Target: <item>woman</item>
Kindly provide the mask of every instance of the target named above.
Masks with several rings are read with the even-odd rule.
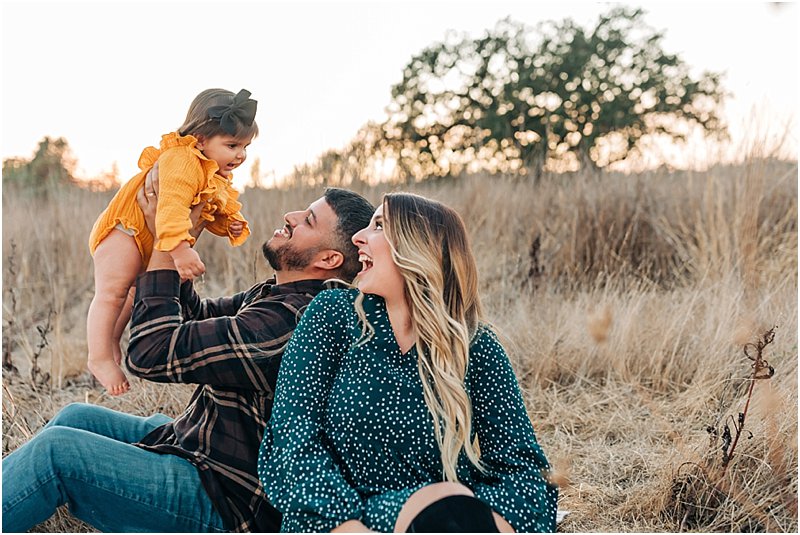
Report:
[[[400,532],[461,531],[555,531],[557,489],[546,482],[548,464],[537,442],[508,358],[492,331],[482,323],[476,267],[462,220],[453,209],[414,194],[387,194],[369,224],[352,238],[364,267],[356,279],[357,290],[331,290],[320,293],[310,304],[283,355],[272,416],[259,454],[259,475],[268,498],[284,515],[282,530],[293,532],[396,531]]]

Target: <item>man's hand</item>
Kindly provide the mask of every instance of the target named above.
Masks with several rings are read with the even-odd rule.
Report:
[[[137,201],[143,213],[146,225],[153,236],[156,236],[156,223],[155,225],[157,206],[158,178],[158,162],[156,162],[153,168],[147,173],[144,185],[137,193]]]
[[[202,201],[191,208],[190,215],[190,219],[193,225],[189,232],[189,234],[197,240],[205,228],[208,222],[207,220],[202,218],[201,214],[206,204],[206,201]]]
[[[244,222],[234,220],[229,223],[229,227],[230,234],[234,237],[238,237],[242,235],[244,228]]]
[[[176,268],[182,280],[189,280],[201,275],[205,272],[205,267],[198,254],[189,244],[187,241],[182,241],[177,247],[170,252]]]
[[[159,185],[158,180],[158,162],[156,162],[153,168],[147,173],[144,185],[137,193],[137,201],[144,215],[146,224],[152,235],[157,237],[156,230],[156,217],[158,198]],[[207,223],[206,219],[201,218],[201,214],[206,202],[204,201],[192,207],[189,215],[193,227],[189,230],[189,234],[196,239],[200,236]]]

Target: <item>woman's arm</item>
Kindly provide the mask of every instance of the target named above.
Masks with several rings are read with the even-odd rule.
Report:
[[[536,439],[515,375],[505,352],[493,333],[483,327],[471,349],[470,362],[467,377],[473,408],[473,422],[479,441],[481,458],[487,472],[481,474],[475,469],[475,495],[490,505],[499,516],[520,532],[541,532],[554,531],[557,505],[557,488],[547,482],[546,477],[550,467]]]
[[[350,346],[347,330],[347,318],[352,316],[351,293],[340,290],[322,291],[311,303],[299,323],[285,352],[280,366],[273,410],[260,450],[258,468],[259,477],[269,501],[284,514],[282,532],[327,532],[337,528],[346,529],[355,525],[351,522],[363,518],[364,503],[359,493],[348,484],[331,454],[326,436],[325,422],[328,398],[334,386],[340,363]]]

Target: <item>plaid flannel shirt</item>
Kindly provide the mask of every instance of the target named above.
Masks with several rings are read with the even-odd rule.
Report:
[[[131,338],[126,361],[128,369],[135,375],[156,382],[199,384],[184,412],[173,421],[152,431],[135,445],[155,452],[178,455],[197,466],[204,487],[230,531],[279,532],[281,516],[267,501],[257,475],[257,457],[264,430],[271,412],[280,359],[305,307],[324,286],[323,280],[308,280],[279,285],[269,280],[231,297],[200,300],[190,281],[181,285],[176,271],[149,271],[139,276],[131,325]]]

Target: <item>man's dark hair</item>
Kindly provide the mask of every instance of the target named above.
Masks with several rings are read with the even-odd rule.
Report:
[[[351,191],[333,187],[325,189],[324,198],[337,216],[338,222],[336,229],[335,243],[332,248],[336,249],[344,255],[344,260],[341,270],[341,278],[350,283],[362,268],[358,258],[357,248],[352,242],[353,234],[368,226],[375,209],[363,196]]]

